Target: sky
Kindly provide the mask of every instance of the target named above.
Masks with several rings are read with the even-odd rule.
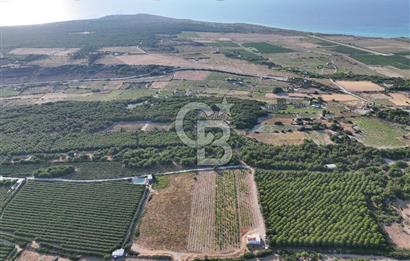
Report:
[[[49,22],[102,17],[106,15],[146,13],[178,18],[187,18],[205,21],[226,22],[244,22],[267,25],[277,27],[311,31],[336,32],[344,30],[350,32],[357,31],[362,33],[383,32],[394,34],[410,34],[410,0],[0,0],[0,25],[19,25],[45,23]]]

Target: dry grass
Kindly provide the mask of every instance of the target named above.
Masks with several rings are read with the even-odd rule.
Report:
[[[150,88],[157,89],[164,89],[168,86],[170,82],[168,81],[162,81],[160,82],[153,82],[150,87]]]
[[[337,81],[336,83],[340,86],[349,91],[354,92],[379,92],[384,91],[384,88],[372,82],[368,81]]]
[[[289,76],[289,73],[271,71],[268,67],[251,63],[246,61],[235,59],[226,58],[223,54],[213,54],[209,55],[209,59],[196,60],[192,59],[185,59],[177,55],[155,54],[143,54],[141,55],[132,55],[110,56],[106,56],[98,61],[98,63],[107,64],[117,64],[140,65],[157,65],[178,67],[208,70],[219,70],[234,73],[248,74],[258,76],[268,75],[285,76]]]
[[[390,100],[392,103],[398,106],[410,106],[410,98],[403,93],[392,93],[388,94],[392,97]]]
[[[358,98],[355,97],[347,94],[326,94],[324,95],[320,95],[324,101],[329,102],[333,101],[340,102],[351,102],[358,101]]]
[[[389,236],[392,242],[397,246],[401,248],[408,249],[410,249],[410,234],[403,229],[402,225],[398,224],[394,224],[390,226],[385,226],[385,230]]]
[[[189,234],[192,197],[195,182],[191,173],[170,177],[170,184],[164,189],[159,191],[158,194],[154,195],[148,204],[144,213],[140,227],[140,235],[136,243],[145,248],[155,250],[166,250],[187,252],[188,238]]]
[[[68,56],[80,50],[79,48],[17,48],[10,51],[10,54],[17,55],[40,55],[59,56]]]
[[[119,53],[138,54],[145,54],[146,52],[142,49],[136,46],[121,46],[117,47],[105,47],[100,49],[99,51],[104,52],[108,52],[115,53],[115,52]]]
[[[400,77],[409,79],[410,77],[410,70],[404,70],[398,69],[394,67],[388,66],[383,67],[379,66],[369,66],[369,68],[377,72],[378,73],[388,77]]]
[[[305,136],[303,132],[295,131],[294,132],[288,133],[251,133],[247,136],[254,138],[259,141],[266,144],[277,145],[298,145],[303,144],[304,141],[306,137]]]
[[[69,259],[61,258],[57,256],[50,255],[46,255],[40,254],[30,250],[24,250],[21,255],[17,258],[17,261],[69,261]]]
[[[200,81],[204,80],[208,77],[209,73],[210,72],[204,71],[179,71],[174,74],[174,79],[177,80],[183,80]]]

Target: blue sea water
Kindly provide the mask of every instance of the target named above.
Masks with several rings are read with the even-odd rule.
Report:
[[[185,18],[205,21],[224,22],[242,22],[258,24],[281,28],[301,30],[301,31],[358,35],[367,36],[394,37],[402,36],[410,38],[410,0],[119,0],[79,0],[70,2],[76,18],[85,18],[98,17],[111,14],[127,14],[146,13],[178,18]]]

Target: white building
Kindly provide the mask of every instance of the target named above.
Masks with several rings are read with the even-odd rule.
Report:
[[[123,249],[119,249],[112,252],[112,258],[115,259],[121,258],[125,256],[125,250]]]
[[[325,165],[326,168],[332,170],[336,169],[337,167],[337,165],[335,164],[329,164]]]
[[[248,235],[247,238],[247,245],[256,246],[262,246],[262,240],[260,235],[259,234],[255,234],[253,235]]]

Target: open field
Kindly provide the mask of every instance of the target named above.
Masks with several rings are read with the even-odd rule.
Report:
[[[71,55],[80,50],[79,48],[16,48],[9,52],[10,54],[17,55],[39,55],[58,56],[67,56]]]
[[[136,46],[122,46],[117,47],[105,47],[98,50],[102,52],[116,53],[120,53],[135,54],[145,54],[145,51],[142,49]]]
[[[204,80],[208,77],[209,73],[210,72],[202,71],[179,71],[174,74],[174,79],[177,80],[185,80],[196,81],[200,81]]]
[[[403,125],[399,125],[390,123],[376,118],[368,118],[362,117],[353,119],[353,122],[358,125],[362,133],[359,138],[363,141],[363,143],[369,146],[380,147],[402,147],[410,145],[410,141],[402,137],[407,134],[408,134]]]
[[[185,174],[169,177],[169,182],[167,186],[158,190],[148,204],[140,228],[140,235],[134,246],[135,249],[139,249],[180,252],[180,253],[213,254],[231,253],[240,249],[241,237],[247,232],[259,224],[254,209],[254,198],[252,194],[252,179],[247,171],[239,170],[235,171],[226,171],[222,173],[210,172],[202,172],[195,174]]]
[[[293,52],[293,50],[279,46],[276,46],[265,42],[261,42],[259,43],[248,43],[242,44],[246,47],[254,49],[263,54],[280,53],[288,53]]]
[[[63,258],[53,255],[40,254],[32,250],[24,250],[20,255],[17,260],[18,261],[70,261],[69,259]]]
[[[317,97],[322,97],[323,100],[327,102],[333,102],[331,101],[342,102],[354,102],[359,101],[359,99],[351,95],[345,94],[323,94],[325,95],[320,95]]]
[[[98,61],[98,63],[106,64],[110,65],[115,64],[140,65],[158,65],[199,69],[220,70],[228,72],[255,75],[267,75],[271,74],[274,75],[275,73],[264,66],[237,59],[229,59],[220,54],[210,54],[209,59],[196,61],[182,58],[182,57],[174,55],[160,54],[144,54],[140,55],[130,55],[110,56],[106,56]]]
[[[410,106],[410,97],[404,93],[389,93],[389,97],[390,95],[391,97],[390,101],[395,105],[398,106]]]
[[[14,234],[14,236],[24,238],[30,241],[34,240],[47,247],[71,253],[100,256],[108,255],[114,250],[122,247],[138,206],[143,195],[144,188],[124,182],[90,183],[76,184],[72,183],[28,181],[10,203],[6,207],[0,220],[0,231]]]
[[[169,184],[164,188],[158,191],[158,194],[154,193],[145,210],[139,228],[139,236],[135,243],[147,249],[156,250],[166,250],[187,252],[188,238],[190,230],[190,220],[192,196],[195,181],[192,174],[184,174],[170,177]]]
[[[359,174],[337,173],[318,173],[275,171],[267,171],[257,170],[256,179],[261,199],[261,203],[270,241],[273,246],[291,246],[295,247],[302,246],[351,247],[378,248],[384,243],[383,235],[371,214],[364,197],[365,188],[368,184],[365,177]]]
[[[386,226],[385,229],[386,232],[389,236],[392,242],[397,246],[404,249],[410,249],[410,231],[404,231],[403,226],[400,224],[393,224],[390,226]]]
[[[348,91],[355,92],[379,92],[384,91],[384,88],[376,84],[369,81],[336,81],[336,83]]]
[[[277,145],[298,145],[303,144],[304,140],[305,140],[305,136],[303,132],[295,131],[291,132],[283,133],[250,133],[248,136],[266,144]]]
[[[394,223],[388,226],[385,226],[385,230],[389,237],[392,242],[397,246],[404,249],[410,249],[410,201],[408,200],[405,201],[401,200],[397,200],[394,207],[401,217],[402,218],[401,223]]]

